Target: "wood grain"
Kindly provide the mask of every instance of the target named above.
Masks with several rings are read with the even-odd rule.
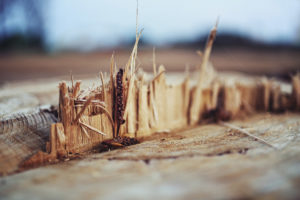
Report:
[[[239,199],[243,198],[270,199],[297,199],[300,194],[299,190],[300,184],[300,139],[300,114],[287,113],[278,115],[264,114],[256,114],[249,117],[231,122],[238,126],[243,127],[252,133],[263,138],[277,147],[277,151],[237,132],[224,127],[212,124],[177,132],[157,134],[139,144],[110,152],[90,155],[81,160],[75,160],[32,170],[10,176],[0,178],[0,196],[5,199],[14,199],[22,197],[26,199],[43,198],[54,199],[58,198],[69,199],[155,199]]]

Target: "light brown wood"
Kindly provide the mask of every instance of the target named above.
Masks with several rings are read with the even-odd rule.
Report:
[[[0,196],[4,199],[15,199],[20,197],[26,199],[55,199],[59,198],[66,199],[162,199],[298,199],[300,194],[299,187],[300,137],[299,133],[300,127],[300,115],[291,113],[275,115],[266,113],[253,115],[244,119],[233,120],[230,123],[243,128],[251,133],[264,139],[279,149],[275,150],[232,129],[214,124],[204,125],[183,131],[156,134],[139,144],[122,149],[108,152],[89,155],[82,159],[63,162],[45,167],[30,170],[26,172],[0,178]]]
[[[204,84],[206,88],[201,89],[201,101],[197,102],[195,96],[197,92],[197,86],[190,86],[189,82],[191,78],[187,78],[180,83],[167,84],[164,73],[165,69],[161,66],[156,77],[148,82],[143,74],[137,80],[133,77],[124,83],[127,93],[124,97],[125,101],[125,108],[124,117],[127,122],[121,126],[119,135],[125,135],[139,138],[148,136],[156,132],[173,130],[186,128],[189,124],[187,123],[189,118],[196,108],[191,105],[198,103],[198,117],[190,121],[190,125],[194,125],[192,121],[200,121],[203,113],[216,109],[223,109],[230,113],[231,118],[235,118],[239,116],[244,112],[249,114],[259,110],[272,111],[281,111],[293,108],[292,103],[297,103],[297,79],[294,78],[293,85],[293,93],[286,93],[281,90],[281,83],[277,81],[268,81],[265,77],[252,79],[248,76],[248,82],[244,84],[240,81],[243,77],[236,76],[235,79],[223,77],[220,73],[221,80],[216,75],[214,80]],[[86,102],[82,107],[74,106],[74,93],[69,92],[65,83],[60,83],[60,116],[63,126],[59,134],[57,146],[63,147],[61,138],[65,138],[65,150],[59,150],[65,154],[59,157],[67,157],[69,153],[82,152],[91,150],[104,140],[113,138],[114,129],[103,128],[113,126],[116,130],[117,126],[114,121],[108,117],[114,113],[114,96],[110,87],[116,83],[107,82],[107,86],[97,87],[99,91],[91,91],[91,93],[104,93],[107,95],[101,95],[94,100],[106,102],[101,107],[107,112],[100,111],[98,114],[96,105],[91,103],[94,96],[88,95],[85,101],[79,99],[75,99],[78,102]],[[82,118],[82,122],[78,123],[76,119]],[[105,96],[112,98],[106,100],[102,99]],[[116,78],[112,75],[111,79],[114,82]],[[85,129],[79,127],[84,125]]]
[[[122,77],[117,78],[117,72],[113,55],[111,60],[109,81],[105,82],[101,74],[101,84],[92,89],[81,89],[81,82],[77,82],[70,87],[64,82],[59,83],[59,122],[51,126],[49,141],[44,141],[46,152],[39,148],[27,159],[22,161],[22,166],[27,167],[67,158],[71,155],[87,152],[99,147],[100,143],[119,135],[140,138],[148,137],[157,132],[169,132],[175,130],[185,129],[205,121],[204,116],[212,117],[214,121],[223,120],[218,118],[223,113],[227,113],[227,117],[222,118],[234,119],[244,115],[252,114],[258,111],[266,111],[279,112],[291,110],[300,110],[300,87],[299,74],[293,77],[292,83],[285,84],[275,80],[270,80],[264,77],[252,77],[234,73],[230,74],[216,73],[209,60],[212,45],[216,32],[216,27],[211,32],[203,57],[200,70],[195,72],[196,76],[188,75],[183,79],[182,74],[168,75],[163,65],[159,66],[157,74],[149,74],[137,71],[136,62],[138,38]],[[117,103],[117,89],[122,91],[121,102],[124,108]],[[292,90],[283,90],[286,85]],[[125,119],[125,123],[120,123],[120,119]],[[9,127],[9,123],[3,127]]]

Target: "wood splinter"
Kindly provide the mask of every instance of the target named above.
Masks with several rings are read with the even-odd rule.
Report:
[[[269,143],[265,140],[254,135],[249,132],[248,131],[236,126],[235,125],[220,121],[219,124],[226,127],[236,130],[252,138],[254,138],[254,139],[263,143],[270,147],[274,148],[274,149],[278,150],[278,148],[273,145]]]
[[[79,121],[79,125],[80,124],[93,131],[100,134],[105,136],[106,134],[95,128],[85,123]]]

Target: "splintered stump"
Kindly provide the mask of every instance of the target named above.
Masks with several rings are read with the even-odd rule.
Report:
[[[51,125],[51,133],[48,140],[43,140],[46,144],[44,149],[38,148],[26,154],[27,158],[18,159],[18,166],[25,168],[69,158],[94,150],[98,150],[103,142],[108,144],[121,145],[126,138],[133,138],[137,140],[148,137],[160,132],[166,132],[181,130],[201,124],[213,122],[225,125],[222,121],[227,121],[260,112],[275,112],[296,111],[300,110],[300,74],[293,76],[291,83],[286,83],[261,77],[252,77],[233,73],[225,74],[216,72],[209,60],[217,29],[216,25],[211,31],[203,54],[202,63],[192,75],[172,74],[166,75],[166,69],[161,65],[157,70],[154,53],[153,58],[153,74],[146,73],[137,70],[136,63],[138,42],[141,34],[137,32],[135,45],[127,64],[117,71],[113,55],[111,61],[109,78],[105,78],[100,72],[101,84],[89,89],[81,89],[81,82],[72,83],[69,87],[65,82],[59,83],[58,123]],[[267,143],[267,142],[252,135],[248,132],[235,127],[248,136]],[[4,131],[3,144],[8,143],[6,138],[12,139],[10,134]],[[7,173],[14,171],[5,165],[0,172]]]
[[[88,90],[81,89],[79,81],[69,88],[65,82],[59,84],[59,96],[58,123],[52,124],[49,133],[41,138],[38,134],[19,143],[29,150],[21,150],[20,155],[11,154],[12,157],[8,163],[3,162],[1,166],[1,173],[10,173],[19,169],[24,169],[43,164],[58,162],[58,161],[80,157],[87,152],[103,150],[101,144],[106,143],[106,150],[113,149],[117,146],[125,146],[119,138],[134,138],[138,140],[162,132],[181,130],[200,124],[237,119],[244,116],[250,116],[257,112],[273,112],[298,111],[300,96],[299,83],[299,75],[294,76],[291,84],[281,82],[261,77],[252,77],[235,74],[207,74],[203,83],[188,76],[184,77],[176,74],[165,76],[165,70],[161,65],[156,76],[148,74],[133,75],[129,78],[120,75],[118,80],[122,80],[117,87],[117,82],[114,73],[107,82]],[[21,123],[14,119],[2,121],[2,141],[1,149],[10,144],[9,149],[16,149],[17,145],[16,137],[10,130],[16,131],[14,123]],[[8,159],[9,151],[3,151],[1,160]],[[40,141],[40,145],[36,146],[36,141]],[[18,138],[25,133],[17,134]],[[113,144],[108,144],[110,140]],[[31,145],[35,145],[32,150]],[[16,142],[7,142],[12,140]]]
[[[300,74],[293,76],[290,83],[284,83],[280,81],[263,77],[254,77],[233,73],[217,73],[209,62],[209,58],[216,32],[216,25],[210,33],[203,55],[202,62],[193,74],[168,74],[162,65],[157,69],[153,54],[153,74],[143,72],[136,67],[137,47],[141,32],[137,32],[135,45],[127,64],[118,71],[112,55],[109,78],[100,73],[101,84],[85,89],[81,88],[81,82],[74,82],[69,86],[64,82],[59,83],[59,101],[57,110],[40,110],[37,114],[3,117],[0,121],[0,173],[3,175],[45,164],[67,161],[76,158],[84,158],[79,161],[75,160],[0,178],[0,199],[37,198],[66,199],[125,199],[184,199],[224,199],[259,198],[300,199],[299,143],[300,117],[296,112],[300,110]],[[101,152],[110,151],[105,153],[90,155],[89,152]]]

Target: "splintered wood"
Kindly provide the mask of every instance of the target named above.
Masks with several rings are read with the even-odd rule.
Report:
[[[110,77],[106,78],[100,73],[101,84],[93,89],[81,90],[81,82],[77,82],[69,88],[65,82],[59,83],[59,122],[52,125],[49,140],[46,144],[46,151],[40,151],[22,163],[21,167],[28,167],[67,158],[98,148],[101,143],[110,139],[123,137],[140,138],[147,137],[158,132],[167,132],[186,128],[208,120],[223,121],[260,111],[269,112],[291,111],[300,110],[300,74],[293,76],[291,83],[284,83],[262,77],[251,77],[240,74],[232,73],[228,74],[215,72],[209,60],[211,50],[216,33],[216,26],[211,32],[204,52],[201,66],[194,74],[183,77],[180,73],[166,75],[166,69],[161,65],[157,70],[154,55],[153,74],[141,72],[136,67],[137,47],[140,35],[138,34],[133,50],[125,69],[116,70],[113,56],[111,60]]]
[[[199,82],[188,77],[181,80],[179,76],[173,75],[166,77],[162,65],[158,70],[159,77],[153,78],[147,74],[135,74],[128,78],[123,78],[122,95],[116,102],[116,75],[107,83],[98,87],[86,96],[78,96],[80,88],[80,82],[76,82],[76,88],[68,88],[64,81],[59,86],[60,93],[59,112],[60,122],[52,125],[50,141],[46,152],[40,152],[27,161],[24,166],[37,162],[48,162],[57,158],[63,158],[97,148],[101,142],[119,136],[124,136],[138,138],[150,136],[152,133],[183,129],[206,120],[212,111],[217,112],[217,116],[230,113],[225,118],[221,116],[219,120],[231,119],[243,115],[259,111],[274,111],[274,112],[299,109],[300,79],[299,75],[294,76],[291,85],[269,80],[264,77],[260,78],[251,78],[240,75],[233,75],[220,74],[212,77],[210,82],[202,85],[199,93]],[[116,103],[121,104],[121,100],[124,107],[117,106]],[[120,112],[124,116],[117,116]],[[122,118],[126,123],[121,123]],[[117,113],[115,109],[120,109]]]

